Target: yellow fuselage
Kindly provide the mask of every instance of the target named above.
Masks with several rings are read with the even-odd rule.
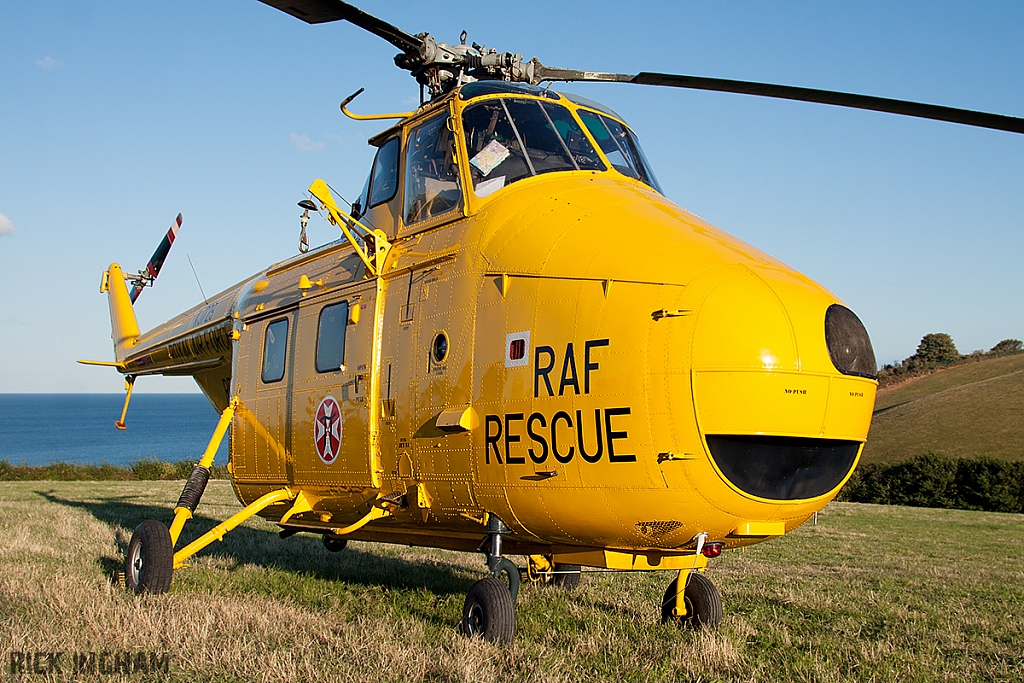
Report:
[[[868,431],[877,382],[838,371],[826,345],[825,316],[837,297],[801,274],[673,204],[648,186],[611,170],[554,173],[526,178],[482,199],[466,191],[458,212],[405,227],[399,206],[402,194],[367,214],[377,227],[392,220],[391,249],[379,278],[372,278],[347,242],[338,243],[280,264],[141,338],[127,359],[156,354],[180,330],[232,320],[231,365],[192,373],[218,408],[236,394],[244,407],[232,427],[231,460],[236,491],[244,504],[283,485],[301,489],[315,504],[288,520],[291,527],[328,530],[360,518],[379,492],[406,494],[407,509],[352,534],[357,538],[476,549],[485,513],[499,516],[512,530],[510,551],[567,553],[584,549],[681,552],[699,532],[732,548],[777,536],[797,527],[832,499],[850,474]],[[342,368],[315,368],[320,315],[325,307],[346,302],[349,314]],[[329,395],[341,409],[340,452],[329,464],[318,450],[316,422]],[[288,354],[282,378],[264,382],[268,325],[287,320]],[[819,466],[796,446],[821,443],[836,446],[829,463]],[[455,98],[445,104],[456,122],[466,104]],[[278,505],[262,513],[277,521],[289,508]],[[434,349],[440,334],[447,343],[443,358]],[[462,187],[472,187],[464,163]]]

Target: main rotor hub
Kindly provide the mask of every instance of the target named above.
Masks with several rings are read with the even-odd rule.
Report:
[[[455,45],[437,41],[434,37],[426,33],[415,35],[421,41],[417,53],[401,52],[393,59],[398,67],[410,71],[421,85],[427,87],[432,98],[440,97],[456,87],[479,80],[499,80],[509,82],[522,82],[537,85],[539,81],[539,61],[535,58],[524,63],[523,56],[517,53],[503,52],[475,44],[469,45],[462,43]]]

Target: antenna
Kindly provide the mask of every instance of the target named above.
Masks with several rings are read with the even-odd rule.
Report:
[[[186,255],[188,260],[191,268],[201,292],[204,299],[204,303],[208,303],[208,300],[203,290],[202,286],[190,257],[187,253]]]

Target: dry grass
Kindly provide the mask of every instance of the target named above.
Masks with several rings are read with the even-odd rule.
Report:
[[[709,573],[723,594],[727,614],[719,631],[710,634],[685,632],[658,623],[658,601],[671,576],[664,574],[588,574],[576,593],[524,585],[517,607],[519,634],[513,646],[503,648],[462,638],[456,633],[466,589],[482,575],[482,557],[356,542],[340,554],[327,553],[317,539],[300,535],[281,541],[272,526],[259,520],[239,528],[176,574],[170,595],[137,598],[109,584],[108,573],[119,565],[131,529],[144,518],[168,519],[181,482],[43,482],[0,483],[0,546],[4,551],[0,581],[0,619],[5,637],[0,651],[5,675],[12,651],[156,650],[171,653],[171,668],[160,680],[265,681],[693,681],[1021,681],[1024,677],[1024,526],[1019,515],[836,504],[823,511],[817,526],[806,526],[784,539],[716,560]],[[227,482],[212,482],[189,535],[194,535],[238,509]]]

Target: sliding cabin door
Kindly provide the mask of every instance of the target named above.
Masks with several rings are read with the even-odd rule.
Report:
[[[359,286],[303,301],[298,310],[295,348],[291,446],[294,462],[294,481],[296,485],[317,486],[371,487],[373,483],[369,433],[369,386],[373,338],[374,284],[361,282]]]
[[[292,476],[288,445],[291,438],[291,405],[294,380],[292,368],[296,336],[296,311],[292,309],[249,323],[239,342],[236,370],[235,392],[241,402],[233,422],[230,451],[234,479],[237,484],[253,483],[285,486],[291,482]]]

